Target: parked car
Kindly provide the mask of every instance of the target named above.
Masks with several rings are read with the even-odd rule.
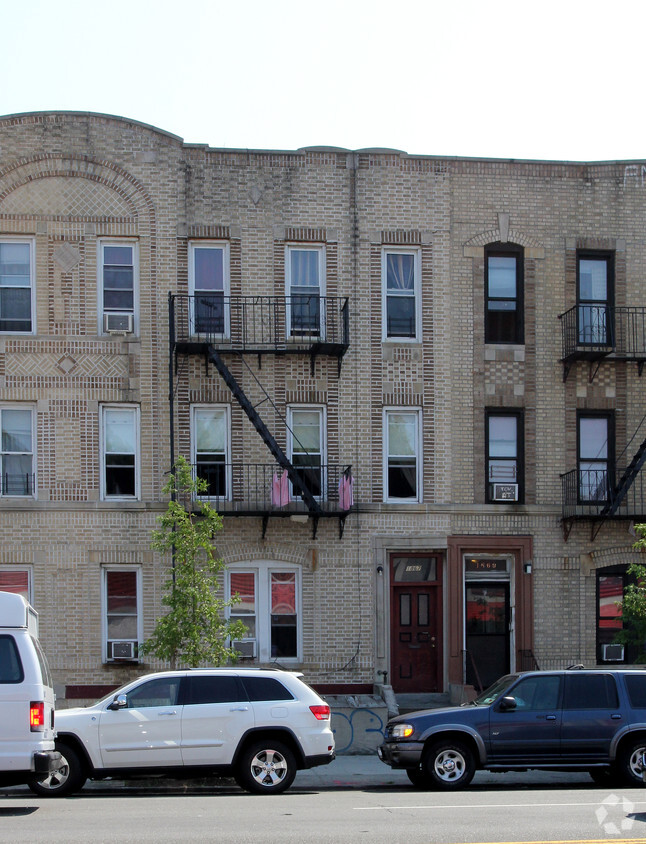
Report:
[[[60,755],[55,751],[54,736],[54,703],[55,699],[50,671],[38,638],[38,615],[22,595],[0,591],[0,786],[30,783],[34,779],[49,775],[60,765]]]
[[[142,676],[89,707],[57,711],[57,747],[63,758],[63,767],[41,782],[30,783],[31,790],[42,796],[62,796],[80,790],[88,778],[100,779],[108,777],[131,778],[151,775],[178,778],[232,775],[243,789],[257,794],[282,793],[292,784],[297,770],[330,763],[334,757],[334,740],[330,725],[330,706],[294,672],[266,669],[223,668],[164,672]]]
[[[405,769],[412,783],[417,786],[456,791],[468,785],[477,769],[502,772],[528,769],[588,771],[595,781],[609,783],[613,780],[628,785],[642,786],[643,758],[646,747],[646,670],[583,670],[578,665],[576,670],[526,672],[504,676],[469,704],[456,707],[420,711],[392,718],[387,724],[384,742],[378,750],[380,758],[394,769]]]

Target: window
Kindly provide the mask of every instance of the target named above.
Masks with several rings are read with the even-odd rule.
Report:
[[[560,676],[539,676],[533,675],[520,680],[511,690],[510,693],[516,701],[518,710],[535,711],[554,710],[559,706]]]
[[[486,248],[485,259],[485,343],[510,343],[519,344],[524,342],[523,307],[523,248],[499,244],[494,244]]]
[[[104,660],[110,661],[122,659],[135,660],[138,656],[138,643],[142,640],[141,613],[141,586],[140,581],[141,573],[139,568],[104,567],[103,572],[102,597],[103,613]]]
[[[386,501],[421,501],[420,473],[421,471],[419,411],[385,410],[385,473],[384,484]]]
[[[230,499],[230,464],[229,453],[230,407],[203,407],[194,406],[192,410],[193,418],[193,452],[192,459],[197,477],[207,482],[207,489],[202,495],[213,498],[217,497],[226,499]]]
[[[163,706],[168,707],[177,706],[179,694],[180,678],[161,677],[153,679],[143,683],[127,693],[127,708],[136,709]]]
[[[578,421],[578,457],[579,501],[584,502],[603,502],[607,500],[609,490],[613,483],[612,474],[613,465],[612,444],[614,435],[611,414],[600,414],[588,415],[580,414]]]
[[[31,570],[14,567],[4,567],[0,569],[0,591],[4,591],[21,595],[31,604],[33,603],[31,595]]]
[[[382,267],[384,339],[393,338],[418,340],[420,324],[420,257],[418,251],[407,251],[391,249],[384,249],[382,253]]]
[[[565,676],[565,687],[563,709],[568,710],[595,709],[614,709],[619,705],[615,680],[612,675],[600,674],[580,674],[573,672]]]
[[[184,705],[195,705],[236,702],[246,700],[246,696],[236,676],[191,675],[185,679],[185,692]]]
[[[635,584],[635,576],[627,574],[627,565],[623,564],[596,570],[597,584],[596,641],[597,649],[597,661],[602,664],[615,663],[623,663],[634,664],[640,657],[642,648],[638,638],[621,644],[616,642],[617,635],[624,629],[623,610],[622,606],[626,587],[631,584]]]
[[[294,567],[274,567],[268,563],[253,567],[231,566],[227,573],[228,594],[240,596],[240,602],[232,605],[229,610],[231,620],[240,620],[248,627],[244,641],[256,641],[256,655],[260,661],[277,660],[296,660],[300,654],[300,570]]]
[[[286,253],[287,319],[290,336],[318,336],[322,334],[325,323],[321,309],[321,298],[324,294],[324,251],[322,247],[305,247],[287,246]]]
[[[33,273],[34,261],[34,246],[32,240],[0,240],[0,332],[33,333],[34,327],[32,320],[35,313]]]
[[[34,463],[33,444],[34,440],[32,408],[8,407],[0,407],[1,452],[0,456],[2,477],[1,486],[1,496],[33,496],[35,492]]]
[[[138,444],[139,412],[138,408],[121,406],[102,406],[102,495],[103,499],[116,498],[128,498],[135,499],[139,497]]]
[[[491,502],[495,501],[510,502],[521,500],[522,462],[523,445],[522,440],[522,414],[518,412],[502,412],[495,410],[486,413],[486,453],[487,475],[487,501]]]
[[[15,684],[23,682],[24,678],[24,673],[17,646],[14,637],[9,635],[0,635],[0,684]]]
[[[288,408],[288,448],[290,461],[294,466],[302,483],[315,498],[321,498],[325,486],[324,472],[325,438],[324,408],[293,408]],[[292,486],[292,495],[295,500],[300,498],[299,491]]]
[[[610,253],[578,252],[577,257],[577,288],[578,340],[580,345],[613,345],[613,328],[611,314],[614,292],[614,255]]]
[[[130,315],[134,321],[137,277],[137,251],[135,243],[106,241],[99,244],[100,253],[99,268],[99,288],[102,299],[100,303],[100,311],[104,316],[103,330],[107,332],[108,326],[106,315],[111,314],[121,315],[126,318]],[[127,320],[118,324],[127,327]],[[129,330],[133,330],[134,326],[131,321]]]
[[[189,288],[193,305],[191,311],[192,327],[191,334],[213,334],[221,336],[229,336],[229,245],[225,243],[196,242],[189,244]]]
[[[265,701],[294,700],[294,697],[288,689],[279,681],[273,678],[263,677],[256,677],[242,676],[241,681],[249,700],[253,702]]]

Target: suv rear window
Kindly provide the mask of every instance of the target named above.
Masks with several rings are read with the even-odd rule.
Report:
[[[242,677],[241,680],[250,701],[294,700],[293,696],[285,686],[276,679],[267,677]]]
[[[24,678],[24,673],[17,646],[13,637],[8,635],[0,635],[0,684],[14,684],[21,683]]]
[[[625,681],[631,705],[634,709],[646,709],[646,674],[644,675],[625,675]]]
[[[563,708],[567,710],[598,709],[611,709],[618,707],[618,700],[615,680],[611,675],[603,674],[568,674],[565,678],[565,692]]]
[[[187,682],[184,704],[188,705],[195,704],[224,703],[246,700],[246,696],[240,687],[236,676],[189,676]]]

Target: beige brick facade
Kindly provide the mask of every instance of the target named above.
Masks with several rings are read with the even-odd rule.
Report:
[[[646,246],[641,225],[646,209],[646,188],[635,163],[576,164],[413,157],[393,152],[316,149],[283,152],[212,149],[126,119],[90,114],[46,113],[0,118],[0,242],[32,246],[32,330],[0,333],[0,409],[27,408],[33,413],[35,495],[0,495],[0,571],[28,570],[44,643],[62,699],[81,699],[158,664],[106,661],[102,571],[113,565],[138,572],[142,636],[148,636],[161,609],[162,586],[171,565],[150,550],[150,533],[165,504],[160,491],[171,464],[171,406],[176,454],[192,457],[191,407],[210,405],[230,407],[231,461],[268,465],[274,460],[218,372],[199,355],[170,355],[168,295],[189,293],[190,244],[225,244],[228,256],[230,297],[285,297],[288,247],[317,247],[324,256],[324,296],[349,299],[350,346],[341,363],[331,354],[225,355],[228,367],[283,449],[290,448],[285,419],[292,408],[313,407],[324,411],[326,463],[353,467],[355,506],[346,518],[313,519],[270,517],[226,515],[217,546],[228,566],[276,567],[298,572],[298,657],[285,662],[325,689],[368,690],[385,678],[397,685],[402,645],[394,646],[395,602],[427,600],[394,584],[391,556],[419,555],[436,561],[429,630],[411,644],[436,660],[430,691],[444,692],[465,682],[465,559],[506,560],[506,575],[489,585],[507,585],[510,634],[506,640],[507,668],[521,667],[520,651],[531,652],[541,666],[597,661],[597,570],[635,560],[628,521],[610,517],[593,540],[590,521],[573,521],[567,542],[563,532],[560,475],[577,467],[577,412],[613,412],[616,455],[628,446],[646,412],[636,363],[606,359],[594,374],[586,361],[575,362],[564,382],[559,315],[577,303],[577,254],[613,254],[615,305],[643,307]],[[524,343],[485,343],[486,247],[495,242],[523,247]],[[497,409],[522,413],[524,500],[516,505],[487,503],[485,418]],[[105,497],[102,478],[103,407],[136,408],[139,414],[138,491],[131,501]],[[385,504],[384,442],[385,410],[419,411],[420,501]],[[415,341],[384,340],[382,262],[388,249],[415,255],[419,268],[419,327]],[[103,332],[100,250],[104,242],[132,245],[136,256],[134,332],[123,336]]]

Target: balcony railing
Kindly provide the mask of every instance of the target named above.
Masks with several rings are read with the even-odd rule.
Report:
[[[259,516],[309,514],[308,509],[292,487],[284,469],[275,464],[236,463],[220,463],[212,459],[192,465],[193,476],[200,478],[207,483],[207,488],[200,498],[207,499],[220,514]],[[324,516],[346,516],[355,506],[353,484],[348,466],[312,465],[295,467],[301,480],[311,492],[319,508],[313,515]]]
[[[1,478],[1,493],[2,497],[33,497],[35,486],[35,476],[29,473],[21,474],[16,474],[2,473]]]
[[[617,359],[641,361],[646,361],[646,307],[613,307],[603,304],[581,304],[573,307],[559,316],[562,328],[562,360],[566,362],[578,359],[594,360],[610,355]]]
[[[347,297],[309,295],[277,296],[226,296],[214,293],[191,295],[178,294],[169,296],[171,342],[180,346],[208,344],[222,350],[259,353],[274,352],[312,352],[342,356],[349,346],[349,318]]]
[[[613,505],[616,481],[624,475],[626,468],[616,467],[612,473],[607,470],[573,470],[561,475],[562,489],[562,514],[564,519],[597,519],[646,518],[646,480],[642,471],[638,472],[612,516],[608,514],[609,506]]]

